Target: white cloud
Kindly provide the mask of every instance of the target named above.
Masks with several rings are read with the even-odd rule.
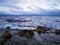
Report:
[[[2,6],[0,6],[0,11],[10,12],[10,8]]]
[[[42,12],[44,10],[51,10],[60,9],[60,4],[59,6],[60,2],[59,0],[58,1],[56,0],[4,0],[1,2],[0,0],[0,11],[7,12],[16,12],[14,13],[21,12],[30,12],[35,13]]]

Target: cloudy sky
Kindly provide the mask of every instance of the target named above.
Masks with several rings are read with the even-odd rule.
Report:
[[[5,14],[16,14],[17,15],[17,14],[41,14],[42,15],[42,14],[51,15],[51,14],[56,13],[56,14],[59,14],[60,11],[60,0],[0,0],[0,13],[5,13]],[[52,13],[53,12],[53,13]]]

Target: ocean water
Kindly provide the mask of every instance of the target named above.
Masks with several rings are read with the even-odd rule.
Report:
[[[12,28],[10,29],[34,29],[38,26],[44,26],[56,29],[60,29],[60,17],[58,16],[0,16],[0,29],[3,28],[3,29],[9,26],[10,27]],[[15,22],[10,22],[6,21],[7,19],[20,20],[26,20],[26,22],[22,21],[23,22],[19,21]],[[30,20],[30,21],[29,22],[29,20]]]
[[[49,31],[54,31],[55,29],[60,29],[60,17],[59,16],[0,16],[0,29],[5,29],[6,27],[10,27],[11,29],[36,29],[37,28],[37,26],[45,26],[50,28],[54,28]],[[13,34],[13,37],[11,38],[11,41],[10,40],[7,40],[4,44],[4,45],[8,45],[9,42],[14,41],[13,43],[17,41],[18,43],[17,45],[60,45],[60,35],[57,35],[53,33],[45,33],[45,34],[41,34],[40,35],[37,32],[34,32],[34,36],[32,37],[32,39],[27,39],[26,37],[20,37],[18,35],[14,34],[18,32],[18,30],[11,30],[11,33]],[[20,20],[20,21],[13,21],[13,22],[9,22],[9,21],[7,21],[8,19],[12,19],[12,20]],[[1,33],[2,31],[0,31],[0,37],[1,37],[2,33]],[[0,38],[1,39],[1,38]],[[1,40],[0,40],[1,41]]]

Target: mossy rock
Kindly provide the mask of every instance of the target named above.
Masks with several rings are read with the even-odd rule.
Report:
[[[40,34],[45,34],[46,32],[46,30],[36,30],[36,32],[38,32]]]
[[[55,34],[59,34],[60,36],[60,30],[56,30],[55,33]]]
[[[2,38],[7,39],[12,37],[12,35],[10,31],[8,30],[7,30],[3,32]]]
[[[23,31],[19,31],[18,34],[18,36],[24,36],[24,32]]]
[[[31,30],[27,30],[25,33],[26,37],[28,38],[32,38],[34,36],[34,32]]]
[[[37,31],[39,34],[43,33],[44,35],[47,31],[45,27],[38,26],[36,29],[36,33]]]
[[[24,31],[19,31],[18,34],[18,36],[27,36],[25,37],[29,38],[33,37],[34,33],[32,30],[22,30]]]

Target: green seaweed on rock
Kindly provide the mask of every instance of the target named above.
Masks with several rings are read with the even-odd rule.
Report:
[[[38,34],[42,34],[40,33],[45,34],[47,32],[46,28],[41,26],[39,26],[36,28],[36,32],[38,32]]]
[[[18,34],[18,36],[24,36],[24,32],[22,31],[20,31],[16,34]]]
[[[32,38],[34,36],[34,32],[31,30],[27,30],[25,34],[27,38]]]
[[[7,39],[12,37],[12,35],[10,31],[8,30],[7,30],[3,32],[2,38]]]

